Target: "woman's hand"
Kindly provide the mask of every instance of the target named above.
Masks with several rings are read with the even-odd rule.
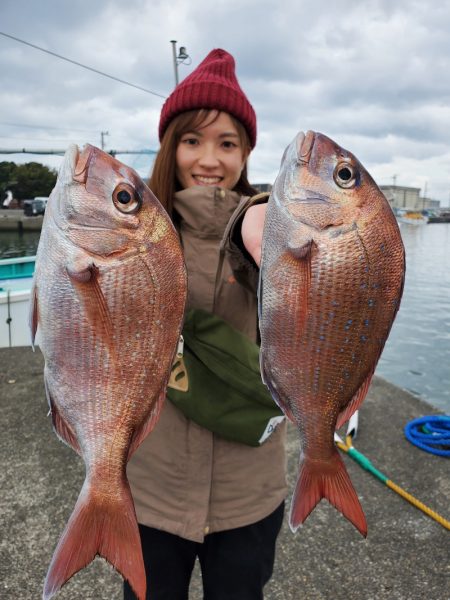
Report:
[[[267,203],[251,206],[246,212],[242,221],[241,232],[242,240],[246,250],[252,257],[259,268],[261,260],[261,248]]]

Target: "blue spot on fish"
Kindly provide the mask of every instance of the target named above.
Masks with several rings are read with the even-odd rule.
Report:
[[[371,307],[373,307],[375,304],[375,300],[373,299],[369,299],[368,301],[368,305]]]
[[[364,342],[365,340],[366,342],[368,338],[366,337],[368,336],[362,335],[360,336],[360,340]]]

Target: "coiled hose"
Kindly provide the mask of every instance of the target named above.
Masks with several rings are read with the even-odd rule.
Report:
[[[418,418],[410,422],[405,426],[404,431],[406,437],[408,441],[425,451],[438,456],[450,457],[450,416],[439,415],[433,416],[426,416]]]

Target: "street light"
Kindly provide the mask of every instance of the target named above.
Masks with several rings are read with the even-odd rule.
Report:
[[[179,50],[178,57],[177,55],[176,46],[177,40],[171,40],[172,47],[173,51],[173,60],[175,79],[175,85],[178,85],[179,81],[178,74],[178,64],[185,64],[189,65],[191,62],[190,56],[187,54],[186,47],[181,46]],[[189,59],[189,62],[185,62]]]

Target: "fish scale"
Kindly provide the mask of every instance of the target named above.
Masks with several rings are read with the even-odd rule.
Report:
[[[363,535],[368,534],[365,517],[343,463],[334,445],[334,433],[362,403],[399,306],[404,284],[405,256],[397,222],[385,198],[363,166],[353,155],[322,134],[308,131],[299,134],[286,151],[268,203],[263,239],[259,294],[259,317],[261,337],[261,370],[263,378],[275,400],[297,426],[300,439],[299,474],[291,505],[290,524],[294,531],[308,516],[320,500],[325,497],[352,522]]]

